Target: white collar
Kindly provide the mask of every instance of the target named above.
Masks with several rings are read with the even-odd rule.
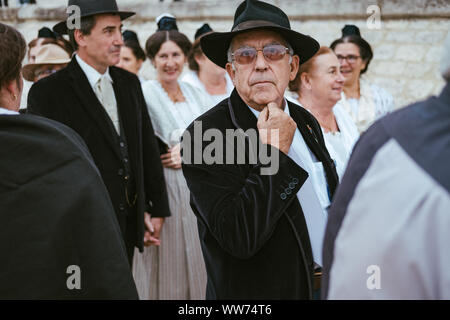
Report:
[[[288,114],[290,116],[289,108],[288,103],[286,99],[287,98],[284,98],[285,108],[284,107],[284,112]],[[258,111],[247,105],[248,107],[253,113],[256,117],[257,118],[259,117],[260,111]]]
[[[0,114],[5,115],[19,115],[19,112],[14,111],[0,107]]]
[[[113,81],[109,73],[109,67],[107,70],[103,75],[87,63],[80,57],[76,54],[76,59],[81,69],[82,69],[86,76],[92,88],[94,88],[95,85],[102,76],[104,76],[112,83],[114,82]]]

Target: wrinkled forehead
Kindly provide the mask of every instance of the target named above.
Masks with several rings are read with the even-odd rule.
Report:
[[[265,29],[260,30],[254,30],[242,33],[237,35],[232,39],[231,46],[232,50],[242,47],[247,46],[252,47],[256,47],[260,48],[268,44],[277,44],[288,45],[288,42],[279,34],[277,32]]]

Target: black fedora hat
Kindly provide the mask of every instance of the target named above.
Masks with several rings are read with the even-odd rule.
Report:
[[[80,8],[81,14],[80,18],[86,17],[99,14],[104,14],[111,13],[118,14],[122,20],[134,15],[134,12],[120,11],[119,12],[116,0],[68,0],[68,7],[73,6],[77,6]],[[53,27],[53,31],[54,31],[60,34],[67,34],[67,20],[63,20],[65,21],[60,22]]]
[[[311,37],[292,30],[287,15],[279,8],[263,1],[251,0],[247,0],[240,4],[236,11],[234,18],[234,23],[231,31],[223,33],[215,32],[206,35],[201,38],[201,46],[203,51],[208,58],[216,64],[224,68],[228,61],[227,56],[227,51],[233,37],[239,34],[253,30],[262,29],[271,30],[281,35],[292,46],[294,53],[300,57],[300,63],[304,63],[316,53],[320,47],[318,42]]]

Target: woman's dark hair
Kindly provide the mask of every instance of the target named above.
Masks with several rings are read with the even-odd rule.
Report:
[[[132,50],[133,53],[136,58],[136,59],[140,60],[145,61],[146,57],[144,50],[141,47],[136,33],[130,30],[124,30],[123,35],[124,45]]]
[[[195,58],[202,55],[203,53],[200,43],[200,38],[197,38],[194,42],[190,51],[187,57],[188,59],[188,61],[189,69],[193,71],[198,72],[199,70],[199,66]]]
[[[22,66],[22,62],[26,53],[26,43],[21,33],[14,28],[10,26],[0,23],[0,88],[13,80],[16,80],[19,88],[21,87],[20,80],[20,75]]]
[[[356,45],[359,49],[360,55],[362,60],[366,62],[366,67],[361,71],[361,75],[367,71],[369,64],[373,57],[373,52],[371,47],[369,43],[360,36],[359,30],[356,26],[350,25],[346,25],[342,30],[342,37],[332,42],[330,48],[334,51],[337,45],[344,43],[351,43]]]
[[[150,36],[146,42],[146,49],[147,55],[152,61],[156,55],[159,51],[163,43],[168,41],[172,41],[176,43],[180,48],[186,57],[187,57],[191,49],[192,45],[190,41],[187,36],[180,32],[176,30],[172,29],[173,30],[159,31],[155,32],[154,34]]]

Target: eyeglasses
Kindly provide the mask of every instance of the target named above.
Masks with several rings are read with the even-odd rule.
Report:
[[[59,70],[51,69],[46,69],[44,70],[37,70],[35,73],[35,77],[46,76],[50,75],[58,71]]]
[[[348,63],[355,63],[358,58],[360,58],[360,56],[352,55],[345,56],[339,55],[337,55],[337,57],[340,63],[344,62],[343,61],[343,60],[347,60]]]
[[[267,61],[276,61],[280,60],[288,53],[290,49],[282,45],[273,44],[265,46],[261,49],[257,49],[252,47],[245,47],[237,49],[232,55],[233,60],[242,65],[249,64],[253,63],[255,60],[258,52],[262,51],[263,55]]]

